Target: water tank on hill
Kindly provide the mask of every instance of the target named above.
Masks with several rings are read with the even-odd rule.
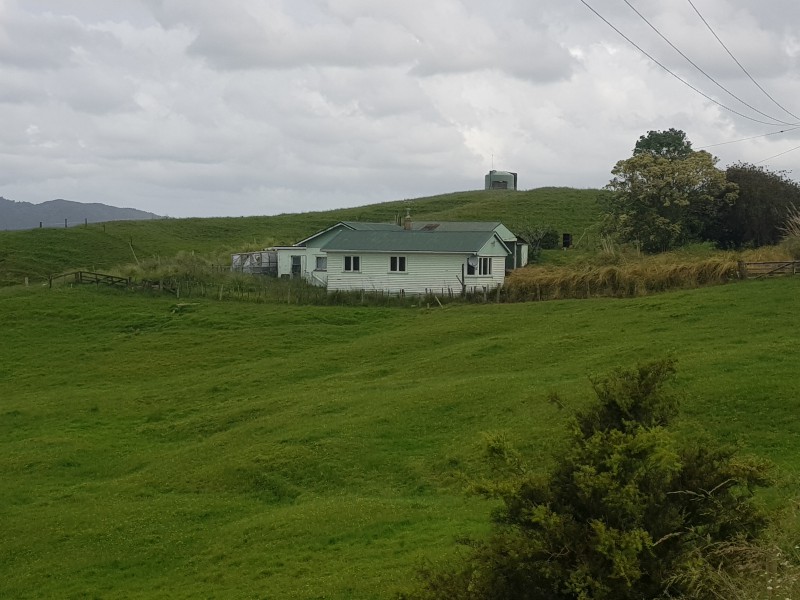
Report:
[[[504,171],[492,170],[487,174],[485,176],[485,190],[502,189],[517,190],[517,173]]]

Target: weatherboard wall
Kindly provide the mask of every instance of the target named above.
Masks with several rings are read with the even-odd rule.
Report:
[[[300,276],[313,285],[325,286],[327,279],[327,272],[323,270],[316,270],[317,257],[327,257],[325,252],[316,247],[291,246],[276,248],[278,269],[277,268],[278,275],[287,277]],[[293,273],[292,267],[293,257],[299,257],[300,266],[299,273]]]
[[[404,293],[412,294],[461,292],[462,286],[460,279],[466,268],[467,257],[463,254],[452,254],[404,253],[406,260],[406,272],[390,272],[390,257],[399,255],[384,253],[360,253],[360,272],[344,272],[344,256],[354,256],[354,253],[328,252],[327,264],[327,286],[329,291],[339,290],[344,291],[364,290],[369,291],[381,291],[395,294]],[[504,268],[504,256],[492,256],[492,274],[485,276],[466,276],[465,280],[468,291],[480,291],[495,288],[503,283],[505,273]]]

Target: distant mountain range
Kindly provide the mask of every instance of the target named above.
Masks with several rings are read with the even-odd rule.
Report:
[[[0,230],[9,230],[32,229],[41,227],[65,227],[65,221],[68,227],[82,224],[121,220],[138,220],[159,219],[164,217],[151,213],[131,208],[121,208],[99,203],[83,203],[58,199],[37,204],[26,202],[17,202],[0,197]]]

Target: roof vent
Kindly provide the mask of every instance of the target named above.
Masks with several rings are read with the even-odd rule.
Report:
[[[412,220],[410,214],[410,209],[406,209],[406,215],[404,218],[403,222],[403,226],[404,230],[409,231],[413,230],[412,229]]]

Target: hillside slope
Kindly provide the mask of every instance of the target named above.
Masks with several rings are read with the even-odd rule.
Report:
[[[481,441],[485,432],[500,432],[542,466],[561,440],[568,416],[592,394],[588,375],[670,354],[679,358],[679,389],[685,394],[682,430],[695,438],[702,430],[776,461],[782,486],[772,500],[796,494],[800,427],[796,414],[796,365],[800,357],[800,337],[794,323],[800,277],[664,294],[648,298],[404,309],[320,307],[201,301],[176,306],[174,299],[92,288],[16,288],[0,290],[4,327],[0,355],[0,508],[0,598],[215,598],[360,599],[387,597],[406,585],[419,560],[438,560],[454,552],[456,536],[482,534],[493,504],[465,495],[461,479],[482,473]],[[566,407],[546,401],[550,390],[562,393]]]
[[[391,222],[409,210],[415,219],[502,221],[513,230],[526,225],[550,225],[562,232],[571,232],[577,239],[597,222],[599,215],[598,197],[601,191],[564,188],[542,188],[525,192],[503,191],[481,191],[456,193],[433,197],[383,203],[354,208],[263,217],[172,219],[144,221],[124,221],[66,229],[47,229],[13,232],[0,232],[0,285],[19,283],[26,277],[42,280],[51,274],[74,268],[109,269],[122,263],[132,263],[138,258],[157,256],[172,256],[181,251],[212,255],[223,264],[228,264],[230,253],[247,249],[258,249],[276,244],[291,244],[340,220]]]

